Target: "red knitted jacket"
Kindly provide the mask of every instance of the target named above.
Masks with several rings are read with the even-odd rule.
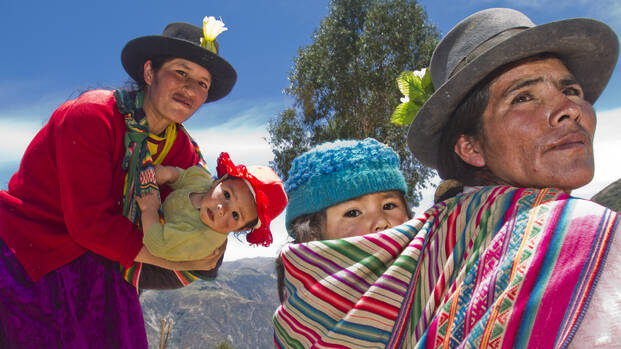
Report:
[[[123,142],[126,128],[124,117],[118,112],[112,91],[93,90],[63,104],[53,114],[49,121],[33,139],[25,152],[18,171],[10,180],[7,191],[0,191],[0,237],[14,253],[32,279],[36,281],[49,272],[70,262],[89,250],[126,266],[130,266],[142,246],[142,232],[122,214],[122,194],[125,172],[120,168],[125,151]],[[186,168],[198,163],[198,156],[188,136],[183,132],[178,132],[176,140],[162,164]]]

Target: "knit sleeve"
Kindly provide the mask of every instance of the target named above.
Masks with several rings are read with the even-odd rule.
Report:
[[[123,117],[115,114],[116,110],[113,100],[106,103],[85,102],[73,104],[57,112],[54,118],[52,133],[53,145],[56,149],[55,170],[58,178],[61,205],[68,232],[74,241],[83,247],[105,257],[119,262],[125,266],[130,266],[142,246],[142,233],[134,224],[121,214],[119,196],[113,189],[119,187],[115,180],[121,179],[118,158],[123,146],[123,132],[115,129],[113,117]]]
[[[172,261],[185,261],[202,259],[206,257],[226,239],[226,234],[221,234],[211,230],[199,231],[189,224],[184,222],[174,222],[176,223],[156,224],[151,225],[144,235],[143,242],[151,254]]]

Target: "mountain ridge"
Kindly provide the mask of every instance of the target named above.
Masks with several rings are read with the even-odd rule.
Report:
[[[213,348],[225,341],[234,349],[250,348],[273,348],[273,338],[272,315],[279,304],[276,287],[276,277],[273,258],[257,257],[223,263],[215,280],[211,281],[197,280],[182,289],[162,291],[148,290],[141,294],[140,298],[150,348],[159,348],[161,319],[172,319],[173,325],[168,339],[167,348]]]

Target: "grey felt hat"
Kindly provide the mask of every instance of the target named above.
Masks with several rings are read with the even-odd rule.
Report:
[[[121,55],[122,64],[128,74],[137,82],[143,82],[143,66],[145,61],[160,56],[166,56],[187,59],[202,66],[209,71],[212,77],[212,82],[205,103],[217,100],[225,96],[232,90],[237,78],[236,71],[229,62],[220,57],[216,48],[216,54],[200,46],[200,41],[203,36],[203,29],[192,24],[180,22],[167,24],[162,35],[145,36],[136,38],[128,42],[123,49]]]
[[[478,12],[466,18],[456,25],[440,42],[433,53],[430,66],[430,73],[436,91],[422,107],[410,126],[408,134],[408,144],[411,151],[423,164],[433,168],[437,168],[441,135],[445,125],[449,122],[453,112],[473,87],[496,69],[512,62],[543,53],[552,53],[558,56],[581,84],[587,101],[594,103],[605,87],[612,73],[618,57],[619,43],[616,35],[610,27],[603,23],[592,19],[578,18],[552,22],[536,26],[531,20],[519,11],[503,8],[493,8]]]

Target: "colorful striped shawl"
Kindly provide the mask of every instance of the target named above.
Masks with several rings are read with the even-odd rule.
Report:
[[[616,213],[589,201],[574,198],[554,189],[520,189],[508,187],[486,187],[438,204],[409,222],[386,231],[365,236],[287,246],[282,252],[287,299],[274,315],[276,348],[437,348],[474,347],[504,348],[563,347],[569,343],[588,304],[616,226],[621,219]]]

